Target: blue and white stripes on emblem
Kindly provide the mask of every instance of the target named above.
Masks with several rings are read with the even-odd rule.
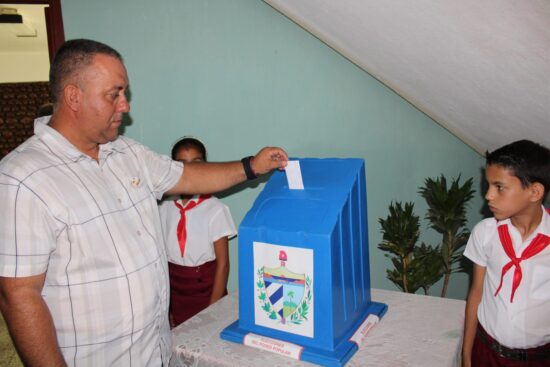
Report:
[[[266,281],[265,283],[266,287],[266,291],[271,304],[276,312],[282,317],[283,313],[283,285],[281,284]]]

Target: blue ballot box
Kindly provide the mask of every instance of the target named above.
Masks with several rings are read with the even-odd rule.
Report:
[[[382,318],[387,309],[387,305],[371,301],[366,200],[366,186],[363,159],[308,159],[299,159],[305,190],[289,190],[285,172],[279,170],[273,174],[240,225],[239,236],[239,319],[221,332],[222,339],[258,347],[278,349],[279,353],[326,366],[343,366],[357,350],[357,332],[365,332],[365,320]]]

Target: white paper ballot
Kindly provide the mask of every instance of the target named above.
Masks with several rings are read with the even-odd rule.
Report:
[[[299,161],[289,161],[285,168],[287,179],[289,189],[297,189],[302,190],[304,189],[301,171],[300,165]]]

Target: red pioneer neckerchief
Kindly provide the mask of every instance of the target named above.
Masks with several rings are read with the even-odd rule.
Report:
[[[187,234],[186,227],[186,211],[190,210],[198,205],[207,199],[211,197],[211,195],[202,195],[196,200],[191,200],[183,207],[176,199],[173,203],[179,208],[180,212],[180,219],[178,223],[177,230],[177,236],[182,258],[184,254],[186,243]]]
[[[522,253],[520,257],[516,257],[511,237],[509,233],[507,224],[498,226],[498,231],[501,243],[505,252],[510,259],[510,261],[503,266],[502,270],[500,283],[498,288],[495,293],[495,297],[498,294],[502,286],[504,274],[513,266],[515,265],[510,302],[513,302],[514,295],[522,279],[521,261],[529,259],[542,251],[550,244],[550,237],[539,233],[536,236]],[[548,213],[550,213],[550,209],[546,209]]]

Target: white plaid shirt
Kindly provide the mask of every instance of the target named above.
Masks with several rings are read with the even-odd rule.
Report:
[[[182,164],[152,151],[127,137],[119,137],[116,141],[100,146],[99,163],[79,151],[60,134],[49,126],[47,117],[35,121],[35,135],[0,161],[0,277],[23,277],[47,273],[42,295],[53,317],[61,350],[69,366],[168,366],[171,349],[171,339],[167,315],[169,295],[166,256],[156,199],[176,184],[182,173]]]

